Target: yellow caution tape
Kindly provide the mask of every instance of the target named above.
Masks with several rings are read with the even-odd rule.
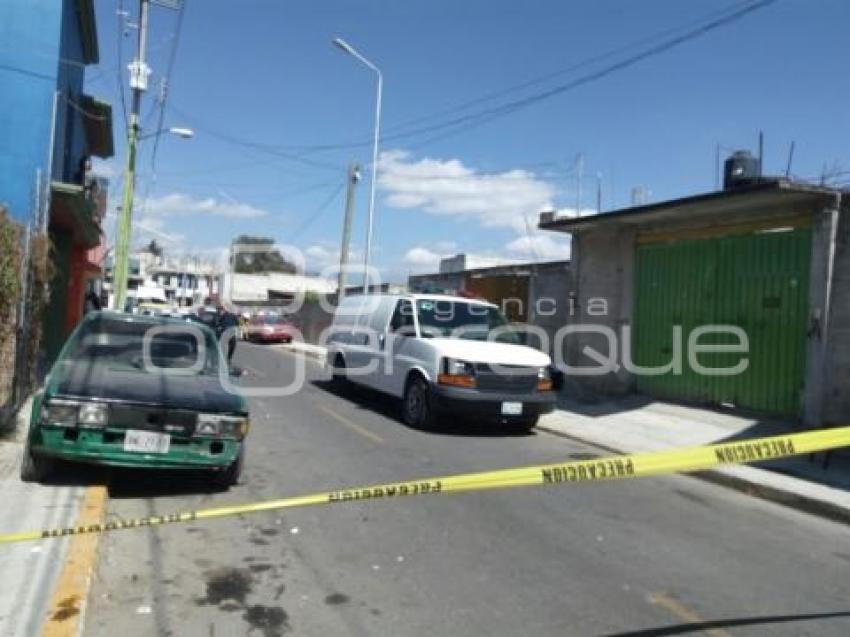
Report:
[[[464,474],[354,488],[261,502],[116,521],[99,524],[0,535],[1,544],[186,522],[303,506],[353,502],[367,500],[552,484],[614,480],[680,472],[690,472],[710,469],[719,465],[751,463],[850,446],[850,426],[795,434],[666,451],[606,457],[595,459]]]

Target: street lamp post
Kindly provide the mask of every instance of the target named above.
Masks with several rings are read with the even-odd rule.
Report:
[[[370,200],[367,217],[367,231],[364,264],[364,280],[363,289],[364,293],[368,293],[369,277],[369,271],[371,252],[376,185],[378,165],[378,153],[382,99],[382,74],[378,67],[371,62],[341,38],[335,38],[332,43],[346,53],[352,56],[377,74],[377,87],[372,162],[372,169],[370,189]]]

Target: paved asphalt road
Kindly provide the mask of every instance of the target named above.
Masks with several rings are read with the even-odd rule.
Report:
[[[682,476],[619,482],[428,497],[298,509],[104,535],[85,624],[85,635],[260,635],[446,635],[850,635],[850,534],[848,528]],[[243,384],[280,386],[292,377],[298,360],[307,368],[305,388],[291,397],[253,397],[249,458],[242,484],[225,493],[207,492],[203,482],[192,476],[149,477],[138,473],[112,474],[107,517],[132,517],[420,477],[586,457],[596,450],[544,433],[522,435],[451,424],[437,434],[412,430],[397,420],[395,404],[360,389],[339,396],[328,390],[321,368],[272,347],[239,344],[235,361],[249,370]]]

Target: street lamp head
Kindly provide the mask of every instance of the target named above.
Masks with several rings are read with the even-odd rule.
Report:
[[[340,49],[348,54],[352,55],[356,55],[355,49],[341,38],[337,37],[332,40],[332,43]]]
[[[184,139],[189,139],[194,136],[194,132],[192,129],[179,127],[170,127],[168,130],[169,133],[176,135]]]

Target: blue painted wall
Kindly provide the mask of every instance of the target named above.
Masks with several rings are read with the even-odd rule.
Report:
[[[76,0],[0,0],[0,203],[7,205],[12,218],[24,223],[32,218],[36,171],[40,168],[46,180],[54,93],[57,89],[63,92],[57,107],[56,130],[52,179],[72,182],[80,160],[85,153],[85,139],[80,113],[68,104],[68,98],[80,104],[83,84],[84,71]]]
[[[60,55],[62,59],[58,67],[57,87],[63,94],[57,114],[56,140],[57,144],[54,156],[54,179],[71,183],[77,181],[75,176],[79,168],[80,159],[87,154],[87,146],[83,125],[83,113],[73,105],[81,105],[84,79],[84,72],[82,46],[76,0],[64,0],[61,24],[60,43]]]

